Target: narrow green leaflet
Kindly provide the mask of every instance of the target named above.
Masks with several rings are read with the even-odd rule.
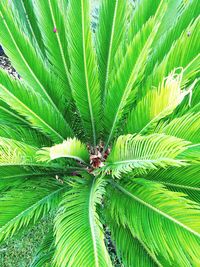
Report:
[[[192,164],[194,165],[191,165],[179,168],[175,167],[176,168],[172,167],[165,169],[161,170],[153,171],[144,176],[146,177],[145,178],[155,182],[160,183],[164,185],[171,190],[175,191],[182,192],[188,195],[188,197],[197,202],[200,203],[200,164],[196,164],[196,165]]]
[[[114,58],[116,54],[118,48],[122,39],[122,37],[125,31],[126,14],[126,10],[127,0],[117,0],[113,1],[107,0],[102,0],[101,3],[99,13],[99,22],[96,34],[96,45],[100,74],[101,89],[103,96],[103,101],[105,101],[106,96],[108,92],[108,86],[111,72],[114,66]]]
[[[63,93],[68,101],[71,97],[71,92],[69,82],[69,62],[67,42],[67,38],[65,26],[65,18],[66,14],[64,13],[67,11],[63,9],[61,4],[56,0],[46,0],[42,1],[38,0],[34,2],[34,9],[37,16],[38,24],[39,25],[46,50],[47,57],[52,64],[54,70],[63,81],[65,83],[65,87]]]
[[[142,133],[140,134],[147,132],[153,125],[154,127],[159,120],[173,112],[176,107],[181,103],[188,91],[182,91],[180,87],[181,82],[182,78],[182,73],[178,75],[173,71],[168,77],[164,78],[161,84],[157,88],[153,88],[147,92],[147,94],[139,101],[134,109],[129,113],[126,124],[126,128],[125,132],[128,133]]]
[[[130,172],[134,169],[139,169],[143,170],[156,169],[157,167],[176,166],[181,166],[185,162],[181,160],[175,159],[178,155],[187,149],[187,147],[190,143],[181,139],[172,136],[168,136],[163,134],[153,134],[148,136],[132,135],[128,135],[120,136],[117,140],[113,146],[112,150],[105,163],[105,166],[96,171],[98,172],[109,173],[116,177],[120,178],[122,173],[126,173]]]
[[[91,32],[89,14],[90,11],[89,0],[77,0],[79,1],[70,0],[68,6],[68,42],[71,75],[70,79],[72,88],[73,96],[80,114],[86,135],[89,140],[92,139],[95,146],[96,144],[100,130],[101,116],[101,99],[100,86],[98,78],[98,73],[97,62],[92,42],[92,36]]]
[[[63,199],[60,205],[60,210],[55,220],[56,250],[54,259],[58,267],[71,266],[92,266],[97,267],[106,266],[111,267],[112,265],[104,243],[104,238],[102,226],[99,220],[99,216],[97,213],[97,205],[101,204],[102,196],[105,192],[105,183],[101,178],[97,179],[90,177],[80,184],[76,182],[70,185],[73,187],[63,196]]]
[[[56,145],[48,148],[44,148],[38,151],[37,153],[37,157],[38,161],[43,161],[43,162],[52,160],[63,157],[70,158],[72,158],[83,163],[89,163],[89,154],[86,145],[80,142],[78,139],[74,138],[72,139],[70,138],[66,140],[61,144]]]
[[[134,86],[138,79],[142,77],[145,69],[147,59],[150,51],[151,45],[154,39],[157,30],[159,26],[159,20],[164,13],[165,5],[161,2],[160,6],[157,11],[157,13],[154,17],[150,18],[138,33],[134,37],[131,42],[128,46],[126,50],[126,54],[121,53],[121,56],[118,56],[116,60],[120,62],[120,67],[117,69],[113,68],[113,73],[116,73],[113,77],[112,82],[109,86],[109,93],[106,99],[104,114],[104,125],[105,133],[106,147],[108,147],[117,127],[123,114],[126,113],[127,105],[130,104],[130,96],[133,90]],[[132,95],[131,99],[135,98]],[[116,64],[118,68],[119,64]]]
[[[134,179],[127,183],[115,184],[117,191],[113,192],[110,210],[112,218],[120,221],[122,225],[127,225],[131,232],[137,236],[138,236],[147,247],[156,254],[160,254],[166,259],[168,266],[198,266],[200,255],[200,228],[199,224],[200,216],[200,206],[185,197],[183,193],[173,192],[169,191],[162,185],[142,179]]]
[[[155,130],[156,132],[160,133],[164,133],[168,135],[172,135],[192,142],[193,143],[200,143],[200,112],[196,113],[188,113],[180,117],[176,118],[173,119],[173,120],[161,123]]]
[[[32,89],[27,87],[23,82],[13,79],[7,74],[4,71],[0,70],[0,98],[4,101],[13,109],[23,116],[26,117],[33,127],[38,129],[49,136],[50,136],[53,141],[57,143],[63,140],[64,138],[72,135],[72,130],[64,119],[64,118],[60,116],[60,113],[55,111],[53,107],[41,97],[41,95],[37,93]]]
[[[48,177],[41,179],[41,177],[35,178],[29,180],[10,190],[6,192],[0,196],[1,207],[0,205],[0,241],[2,241],[8,237],[13,235],[17,231],[21,228],[27,226],[32,222],[36,222],[41,217],[48,214],[50,210],[54,209],[58,205],[60,198],[61,193],[65,191],[67,187],[58,183],[55,179]]]

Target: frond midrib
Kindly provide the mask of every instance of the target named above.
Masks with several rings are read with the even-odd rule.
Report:
[[[192,234],[199,238],[200,238],[200,233],[199,233],[195,231],[189,227],[185,225],[176,219],[160,210],[157,208],[148,203],[136,196],[132,193],[125,189],[125,188],[114,182],[113,181],[113,185],[123,193],[136,201],[157,213],[162,216],[166,218],[172,222],[178,225]]]
[[[159,162],[163,160],[168,160],[170,159],[172,161],[173,160],[177,162],[178,162],[178,160],[170,158],[164,157],[160,157],[159,159],[130,159],[119,161],[112,162],[108,162],[109,164],[107,165],[117,165],[124,164],[128,163],[126,164],[131,163],[129,164],[136,162],[149,162],[154,163]],[[105,166],[107,166],[106,164]]]
[[[69,83],[69,81],[70,81],[68,68],[67,65],[63,50],[62,42],[61,42],[58,32],[55,33],[56,36],[60,51],[61,55],[61,56],[65,70],[66,75]],[[51,0],[48,0],[48,2],[50,10],[51,17],[54,25],[56,28],[56,22],[54,16],[53,10],[52,7]]]
[[[200,191],[200,188],[198,187],[189,186],[185,185],[177,184],[172,182],[168,182],[152,180],[151,181],[156,183],[157,182],[167,186],[176,187],[188,190],[196,191]]]
[[[1,227],[0,228],[0,233],[4,232],[4,229],[11,224],[16,221],[24,216],[24,214],[28,213],[29,211],[34,210],[34,208],[40,205],[45,204],[48,199],[49,198],[59,193],[60,192],[64,191],[68,186],[63,186],[65,187],[60,188],[44,197],[26,209],[21,212],[16,216],[4,225]]]
[[[50,131],[54,133],[62,142],[64,138],[56,131],[48,124],[39,116],[26,105],[22,102],[13,94],[8,90],[7,89],[6,87],[1,84],[0,83],[0,88],[1,86],[3,90],[4,90],[16,100],[16,102],[20,103],[20,105],[21,105],[27,110],[40,121],[42,122],[42,124],[46,125],[47,128],[51,130]]]
[[[106,150],[108,146],[113,135],[113,133],[115,129],[118,118],[120,111],[122,108],[124,102],[131,89],[132,89],[130,85],[131,85],[131,80],[135,71],[135,67],[136,69],[139,64],[138,63],[140,60],[140,55],[144,54],[143,53],[147,48],[149,44],[149,40],[150,38],[149,36],[145,43],[144,47],[143,47],[141,52],[140,53],[139,57],[138,57],[132,70],[127,82],[126,83],[126,87],[124,89],[122,97],[113,121],[109,136],[108,136],[105,147]],[[155,28],[154,31],[156,28],[155,26]]]
[[[105,78],[104,89],[103,104],[105,104],[106,92],[107,94],[106,90],[108,89],[106,89],[108,82],[108,77],[110,70],[111,57],[112,51],[112,47],[113,49],[112,45],[114,37],[115,28],[116,24],[115,25],[117,10],[117,8],[119,0],[116,0],[115,3],[114,14],[112,23],[112,27],[110,39],[108,52],[108,56],[106,62],[106,74]]]
[[[94,207],[93,209],[94,203],[94,195],[95,183],[96,179],[94,178],[92,182],[92,185],[90,190],[89,201],[89,219],[91,234],[94,251],[95,265],[97,267],[101,266],[99,264],[98,256],[97,245],[95,234],[95,221],[93,213],[94,211]]]
[[[158,260],[156,256],[147,246],[139,237],[134,234],[133,237],[136,238],[139,243],[147,253],[153,261],[158,267],[164,267]]]
[[[85,0],[81,0],[81,12],[82,34],[83,42],[82,40],[83,54],[84,68],[85,76],[86,88],[87,92],[88,102],[90,114],[91,123],[92,125],[93,137],[94,147],[96,144],[96,132],[95,128],[94,117],[92,107],[90,95],[90,91],[88,78],[87,65],[86,49],[85,44],[86,40],[85,39],[84,19],[84,5],[83,1]]]
[[[35,74],[29,65],[27,61],[24,57],[22,51],[21,53],[20,49],[17,44],[14,37],[13,38],[12,32],[9,27],[5,20],[3,15],[1,11],[0,10],[0,14],[2,18],[4,24],[14,44],[18,52],[27,68],[33,77],[36,82],[42,90],[45,95],[49,101],[50,103],[60,115],[64,120],[65,120],[63,116],[55,104],[52,99],[46,91],[44,87],[36,76]]]

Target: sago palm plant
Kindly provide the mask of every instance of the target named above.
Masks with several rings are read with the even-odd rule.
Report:
[[[133,5],[127,0],[101,0],[98,9],[98,21],[95,29],[91,29],[93,0],[0,0],[0,43],[20,76],[19,80],[11,78],[4,70],[0,72],[0,242],[12,236],[15,232],[34,223],[51,212],[55,215],[53,227],[41,246],[31,266],[86,267],[106,267],[114,265],[109,255],[104,233],[109,231],[114,248],[122,266],[132,267],[163,266],[200,266],[200,90],[198,77],[199,67],[199,14],[200,6],[198,0],[140,0]]]

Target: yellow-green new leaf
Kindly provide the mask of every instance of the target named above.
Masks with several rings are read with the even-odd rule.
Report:
[[[167,78],[163,79],[162,83],[160,84],[158,88],[149,90],[147,94],[140,100],[136,106],[130,113],[127,119],[126,128],[126,133],[143,133],[156,124],[159,120],[173,112],[174,110],[182,101],[187,92],[181,90],[180,86],[182,77],[182,73],[178,75],[172,72]]]
[[[38,157],[38,161],[48,161],[56,159],[63,157],[70,158],[74,159],[83,163],[89,163],[89,154],[86,145],[82,143],[78,139],[74,138],[69,138],[62,143],[48,148],[44,148],[38,151],[37,153]]]

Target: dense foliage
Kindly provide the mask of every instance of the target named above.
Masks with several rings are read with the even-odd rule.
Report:
[[[198,77],[199,69],[199,15],[200,5],[198,0],[153,0],[137,0],[133,9],[128,0],[100,0],[97,25],[95,31],[91,29],[91,0],[22,0],[16,1],[0,0],[0,42],[21,78],[15,79],[0,69],[0,241],[4,241],[7,237],[14,235],[16,231],[33,224],[53,211],[55,215],[53,228],[49,231],[34,260],[32,267],[56,266],[61,267],[105,267],[113,265],[106,247],[104,237],[104,228],[109,229],[116,252],[123,265],[128,267],[137,266],[200,266],[200,90]]]

